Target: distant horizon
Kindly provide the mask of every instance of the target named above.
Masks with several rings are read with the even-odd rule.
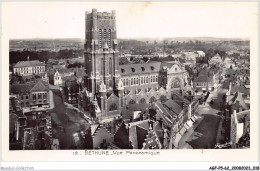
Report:
[[[3,18],[2,25],[2,35],[10,39],[59,39],[76,38],[83,39],[85,34],[85,11],[92,11],[93,7],[99,12],[115,10],[116,12],[117,37],[120,39],[156,39],[181,38],[212,37],[228,39],[246,39],[252,36],[252,32],[257,26],[257,15],[254,11],[249,9],[257,8],[254,3],[246,2],[227,2],[223,3],[219,2],[20,2],[11,3],[7,2],[3,2],[2,7],[2,14]]]
[[[237,40],[250,41],[250,39],[248,36],[247,38],[243,37],[219,37],[205,36],[201,36],[199,37],[162,37],[154,38],[144,37],[128,38],[116,38],[119,39],[133,40],[148,39],[154,40],[157,39],[188,39],[224,39]],[[47,38],[49,37],[45,38],[38,37],[36,38],[12,38],[8,40],[50,40],[65,39],[69,40],[70,39],[77,39],[84,40],[85,38],[74,37],[70,37],[66,38],[67,37]]]

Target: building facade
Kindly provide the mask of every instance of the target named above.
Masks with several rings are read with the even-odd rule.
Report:
[[[21,61],[15,64],[13,68],[13,73],[16,74],[23,76],[29,76],[34,74],[36,75],[41,74],[45,72],[45,64],[37,60],[31,61],[27,60],[29,61]]]
[[[36,83],[31,83],[19,84],[11,85],[10,88],[10,104],[13,106],[9,108],[11,109],[9,110],[14,110],[15,107],[17,111],[18,110],[25,109],[25,108],[30,109],[41,107],[49,108],[49,87],[47,83],[41,80],[40,80]]]
[[[79,109],[86,112],[91,113],[91,117],[102,119],[112,117],[116,115],[120,115],[123,106],[132,104],[141,103],[151,104],[159,100],[172,98],[173,94],[176,93],[180,94],[187,83],[187,73],[181,63],[177,61],[159,62],[148,61],[147,63],[139,64],[135,64],[119,65],[118,60],[118,52],[116,28],[116,19],[115,10],[111,13],[103,12],[104,13],[98,12],[94,8],[91,13],[86,11],[86,26],[85,49],[85,54],[86,76],[79,95]]]

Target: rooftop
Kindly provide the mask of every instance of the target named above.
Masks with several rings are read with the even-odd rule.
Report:
[[[45,66],[46,65],[38,60],[34,60],[32,61],[21,61],[15,64],[14,67],[14,68],[29,67],[41,66]]]

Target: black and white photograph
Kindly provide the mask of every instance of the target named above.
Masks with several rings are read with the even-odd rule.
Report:
[[[69,2],[24,2],[19,5],[7,2],[2,5],[5,15],[3,19],[3,36],[8,45],[3,47],[5,62],[1,62],[6,72],[1,71],[2,78],[6,78],[2,86],[2,108],[5,108],[5,121],[4,132],[7,150],[12,153],[26,151],[30,152],[59,151],[71,150],[105,152],[121,150],[131,152],[140,151],[165,151],[182,153],[183,149],[193,151],[201,150],[201,155],[209,149],[216,151],[235,150],[248,150],[258,148],[257,125],[258,117],[257,106],[258,102],[257,55],[257,2],[231,2],[227,3],[209,2]],[[249,128],[254,124],[254,129]]]

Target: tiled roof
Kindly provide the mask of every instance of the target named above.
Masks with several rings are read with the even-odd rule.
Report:
[[[39,80],[30,91],[32,92],[43,91],[49,91],[49,87],[48,83],[45,82],[41,80]]]
[[[194,82],[210,82],[211,80],[208,76],[204,75],[202,75],[198,76],[198,77],[194,79]]]
[[[183,109],[182,107],[177,104],[174,100],[168,99],[170,100],[168,100],[162,104],[168,107],[168,108],[176,114],[178,115]]]
[[[15,84],[10,86],[10,93],[16,94],[23,93],[29,93],[32,88],[33,88],[34,84],[35,83],[26,83],[24,84]]]
[[[147,63],[141,64],[133,64],[123,65],[119,65],[119,74],[122,75],[132,75],[136,74],[153,73],[158,73],[160,69],[161,63],[162,62],[154,62],[152,61]]]
[[[234,104],[235,103],[238,101],[239,103],[242,107],[242,108],[247,110],[248,108],[242,96],[242,93],[237,92],[234,96],[229,103],[229,104],[232,103]]]
[[[74,71],[74,69],[72,68],[61,68],[56,70],[58,71],[58,72],[62,74],[69,73],[73,73]]]
[[[14,68],[27,67],[41,66],[45,66],[45,64],[40,62],[41,61],[35,60],[33,61],[21,61],[15,64],[14,67]]]

